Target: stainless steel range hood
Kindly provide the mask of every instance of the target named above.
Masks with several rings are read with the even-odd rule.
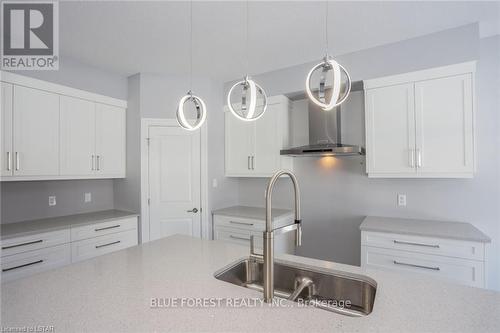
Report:
[[[365,150],[362,144],[364,140],[362,132],[364,132],[363,125],[363,118],[364,114],[363,109],[363,86],[362,81],[353,82],[351,93],[347,101],[340,106],[330,111],[324,111],[313,103],[309,102],[303,93],[291,94],[287,96],[292,100],[302,104],[303,109],[307,109],[308,131],[309,144],[305,145],[301,145],[281,150],[280,155],[301,156],[340,156],[361,155],[365,155]]]

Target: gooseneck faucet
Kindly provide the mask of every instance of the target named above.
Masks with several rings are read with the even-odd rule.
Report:
[[[253,237],[251,237],[251,257],[263,259],[264,264],[263,275],[263,283],[264,301],[268,303],[272,302],[274,294],[274,236],[292,231],[295,231],[295,242],[296,246],[300,246],[302,236],[300,210],[300,190],[296,177],[291,171],[282,170],[275,173],[269,181],[266,192],[266,228],[263,234],[263,255],[259,255],[254,252]],[[273,230],[272,215],[272,196],[274,187],[278,179],[283,175],[287,175],[291,180],[294,188],[295,202],[295,220],[293,224],[274,229]]]

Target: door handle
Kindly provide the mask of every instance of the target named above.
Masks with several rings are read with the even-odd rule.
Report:
[[[250,170],[251,170],[250,161],[250,156],[247,156],[247,169]]]
[[[11,159],[11,153],[9,152],[7,152],[7,171],[11,171],[12,162]]]
[[[96,158],[96,170],[99,171],[100,169],[100,155],[97,155]]]
[[[94,171],[95,169],[95,155],[91,155],[91,170]]]
[[[15,152],[16,161],[15,162],[15,170],[18,171],[19,171],[20,166],[20,162],[19,153],[17,152]]]
[[[413,149],[409,149],[409,163],[411,168],[414,168],[415,166],[415,150]]]
[[[198,209],[196,208],[191,209],[193,210],[187,210],[187,212],[197,213],[198,211]]]
[[[255,156],[251,156],[251,162],[252,170],[256,169],[254,167],[254,160]]]
[[[422,158],[421,149],[417,148],[416,150],[417,158],[417,168],[421,168],[422,166]]]

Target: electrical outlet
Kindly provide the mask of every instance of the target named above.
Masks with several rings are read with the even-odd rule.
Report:
[[[398,206],[405,207],[407,203],[406,196],[406,194],[398,194],[397,197],[397,202]]]
[[[55,206],[56,204],[56,196],[49,196],[49,206]]]
[[[84,195],[84,202],[87,203],[91,202],[92,201],[91,194],[90,192],[86,193]]]

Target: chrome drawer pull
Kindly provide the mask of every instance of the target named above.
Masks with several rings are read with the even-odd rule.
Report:
[[[96,232],[99,231],[111,229],[120,227],[122,225],[117,224],[119,225],[117,225],[106,227],[99,228],[95,229]]]
[[[19,244],[7,246],[2,247],[2,250],[18,247],[28,245],[39,243],[41,243],[44,241],[42,240],[35,240],[37,241],[33,241]]]
[[[413,264],[405,263],[394,260],[393,262],[395,265],[399,265],[412,267],[426,269],[439,271],[440,269],[440,267],[435,267],[425,266]]]
[[[37,261],[36,261],[29,263],[13,267],[4,269],[2,269],[2,272],[6,272],[12,270],[29,266],[41,263],[43,263],[43,260],[39,260]]]
[[[250,238],[239,237],[237,236],[230,235],[230,238],[240,240],[250,241]]]
[[[253,223],[240,222],[234,221],[230,221],[228,222],[232,224],[245,225],[252,226],[255,224]]]
[[[106,243],[108,244],[99,245],[95,246],[96,249],[112,245],[120,243],[122,241],[114,241],[116,242]]]
[[[434,248],[440,248],[440,246],[436,244],[427,244],[421,243],[409,242],[394,240],[392,241],[396,244],[410,245],[417,246],[429,247]]]

